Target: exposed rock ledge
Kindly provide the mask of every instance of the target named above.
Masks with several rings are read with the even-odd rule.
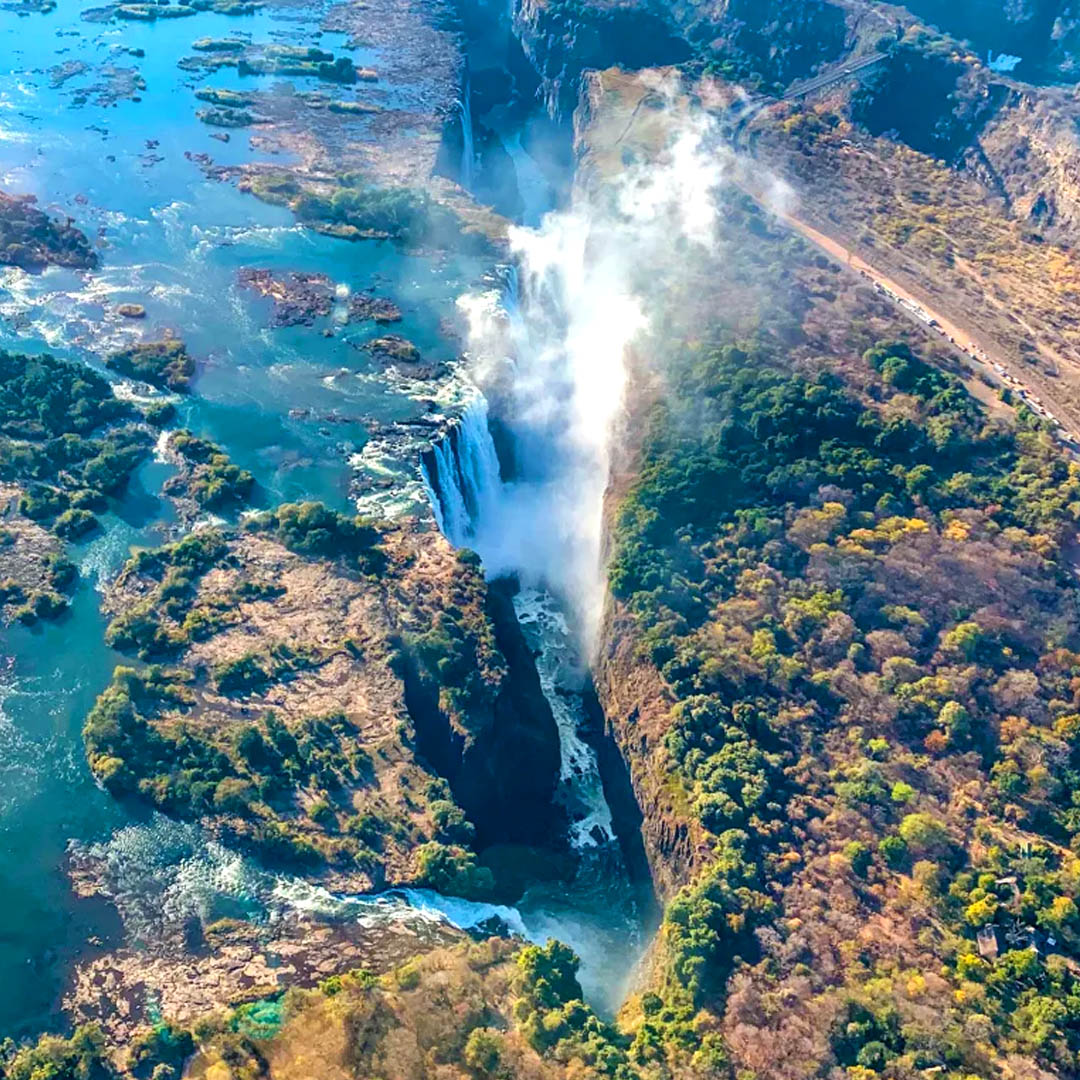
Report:
[[[63,1008],[74,1023],[99,1022],[110,1045],[120,1048],[130,1047],[137,1032],[146,1028],[152,1010],[184,1026],[208,1014],[274,994],[292,985],[311,985],[328,976],[361,967],[380,975],[422,952],[463,939],[465,935],[445,924],[384,922],[373,928],[355,923],[321,924],[297,918],[263,925],[225,920],[208,928],[205,945],[192,951],[179,942],[155,951],[128,947],[88,960],[79,966],[63,999]]]

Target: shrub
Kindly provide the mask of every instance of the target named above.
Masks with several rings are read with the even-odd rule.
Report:
[[[8,1080],[112,1080],[116,1073],[104,1052],[104,1040],[100,1030],[95,1024],[78,1027],[69,1040],[53,1035],[44,1035],[33,1045],[19,1050],[4,1064],[4,1072]]]
[[[502,1040],[498,1033],[488,1028],[474,1028],[466,1041],[463,1053],[463,1060],[467,1067],[482,1076],[491,1075],[499,1065],[502,1046]]]
[[[145,342],[134,345],[110,355],[105,362],[108,366],[134,378],[175,391],[187,392],[196,368],[182,341],[174,338],[167,338],[157,342]]]
[[[494,880],[490,870],[476,866],[476,856],[460,847],[446,845],[436,841],[421,845],[416,852],[416,884],[428,887],[445,894],[478,899],[489,895],[494,886]]]
[[[76,539],[81,537],[96,528],[98,523],[94,515],[87,510],[81,509],[67,509],[58,516],[52,527],[52,531],[57,535],[67,539]]]

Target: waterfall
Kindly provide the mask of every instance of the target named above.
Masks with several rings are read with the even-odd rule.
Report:
[[[569,943],[582,958],[580,979],[588,1001],[610,1016],[618,1009],[629,975],[644,949],[633,901],[618,889],[607,851],[595,850],[580,893],[569,895],[564,886],[532,889],[514,906],[466,900],[425,889],[401,888],[366,894],[337,894],[306,879],[270,871],[218,842],[198,825],[153,814],[146,823],[124,826],[97,843],[72,843],[69,848],[71,863],[96,882],[119,913],[128,940],[150,946],[169,940],[193,917],[205,925],[222,918],[250,920],[268,927],[267,936],[272,941],[275,923],[297,917],[320,923],[352,922],[367,927],[395,927],[421,935],[432,925],[447,925],[478,932],[494,929],[543,945],[552,936]]]
[[[463,146],[459,181],[462,187],[471,192],[474,184],[475,158],[475,145],[471,104],[471,80],[467,67],[461,97],[457,104],[462,127]]]
[[[560,745],[560,781],[556,797],[567,813],[570,843],[580,851],[609,847],[615,839],[612,814],[605,797],[596,751],[581,737],[586,721],[583,691],[587,667],[559,600],[544,588],[542,576],[523,575],[524,586],[513,600],[518,621],[535,657],[541,689],[552,710]],[[522,489],[515,481],[503,482],[496,450],[488,425],[488,403],[479,391],[421,462],[425,486],[439,530],[457,547],[473,547],[481,555],[490,573],[514,572],[524,550],[519,546],[520,532],[506,527],[518,507]],[[520,305],[518,268],[513,265],[498,267],[499,305],[510,328],[509,347],[524,356],[532,346],[524,312]],[[528,515],[531,529],[541,534],[550,523]]]
[[[434,445],[422,462],[425,488],[429,495],[434,515],[441,531],[456,546],[465,548],[474,537],[485,506],[497,496],[501,483],[498,458],[488,427],[488,409],[486,400],[479,391],[458,420],[452,423],[444,437]]]

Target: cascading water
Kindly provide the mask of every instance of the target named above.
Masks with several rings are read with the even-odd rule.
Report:
[[[586,673],[565,615],[552,595],[539,589],[523,588],[513,598],[514,608],[526,639],[534,651],[541,687],[550,705],[558,729],[561,754],[560,783],[556,796],[565,808],[570,824],[571,844],[580,851],[592,845],[604,845],[616,840],[612,814],[605,795],[596,752],[580,735],[586,724],[585,707],[582,691]]]
[[[586,724],[583,691],[587,673],[576,637],[557,598],[545,588],[542,577],[528,573],[528,580],[513,600],[518,620],[536,658],[537,673],[557,726],[560,743],[561,771],[558,798],[568,815],[571,844],[578,849],[613,843],[615,834],[595,751],[579,734]],[[506,506],[513,503],[522,488],[502,481],[496,448],[488,426],[488,405],[480,392],[423,461],[422,468],[434,515],[442,533],[456,546],[474,546],[491,572],[517,572],[512,553],[502,549],[500,524],[506,522]],[[520,303],[518,267],[510,265],[499,268],[498,314],[509,324],[511,354],[533,347]],[[551,523],[538,521],[534,523],[541,532]],[[513,354],[507,361],[516,366]]]
[[[558,798],[568,813],[569,839],[578,856],[574,881],[533,886],[521,901],[551,918],[553,935],[570,941],[575,918],[603,931],[616,927],[622,944],[640,942],[643,914],[618,843],[595,751],[583,736],[587,664],[597,641],[605,584],[602,563],[604,498],[611,473],[613,447],[624,410],[628,355],[650,326],[647,314],[660,269],[670,270],[671,281],[697,244],[708,249],[715,232],[714,189],[726,165],[715,151],[706,123],[692,123],[669,148],[665,164],[626,169],[618,182],[592,198],[580,191],[571,209],[546,214],[540,228],[512,228],[509,235],[517,266],[501,271],[501,289],[458,301],[470,324],[470,371],[479,387],[490,387],[512,461],[512,475],[503,480],[484,405],[475,401],[425,458],[427,487],[436,518],[451,542],[475,549],[490,576],[514,575],[522,587],[514,599],[518,620],[535,657],[538,676],[558,727],[562,761]],[[617,983],[628,976],[639,953],[615,944],[616,970],[606,975]]]
[[[550,183],[535,159],[523,146],[521,128],[516,126],[510,131],[496,130],[504,149],[512,162],[515,184],[522,206],[520,220],[522,224],[534,228],[539,227],[545,214],[551,210],[555,202],[555,193]]]
[[[154,814],[148,823],[118,829],[105,843],[73,844],[69,852],[74,865],[86,868],[100,889],[120,912],[129,941],[147,947],[174,935],[193,917],[205,925],[222,918],[238,918],[262,924],[295,917],[325,922],[352,922],[372,930],[394,924],[411,928],[421,938],[426,927],[439,924],[472,930],[514,934],[540,945],[553,936],[571,945],[582,959],[580,979],[587,998],[605,1013],[613,1013],[620,1003],[629,966],[624,959],[629,946],[637,957],[641,939],[628,940],[625,925],[612,918],[610,879],[599,861],[594,865],[594,904],[582,906],[579,897],[566,897],[559,888],[533,890],[514,906],[465,900],[424,889],[405,888],[364,895],[337,894],[301,878],[269,872],[209,838],[199,826]]]
[[[476,523],[481,519],[485,502],[496,494],[500,483],[498,458],[488,427],[488,407],[485,397],[477,392],[460,417],[450,425],[446,435],[435,443],[421,466],[427,491],[439,528],[456,547],[467,546],[475,534]]]
[[[574,633],[559,600],[545,588],[526,585],[512,598],[517,619],[535,660],[540,686],[555,719],[560,748],[560,778],[555,797],[566,813],[569,842],[577,857],[573,881],[544,882],[530,887],[514,908],[485,911],[485,918],[494,915],[510,930],[538,943],[553,937],[571,946],[581,959],[580,980],[587,1000],[603,1012],[614,1013],[622,1000],[648,940],[644,925],[651,903],[651,890],[631,881],[617,837],[595,749],[581,736],[586,722],[584,690],[588,672],[579,647],[580,636]],[[423,472],[434,515],[444,535],[457,546],[472,546],[485,558],[492,523],[500,520],[501,504],[514,488],[501,479],[496,449],[488,425],[488,402],[479,394],[445,436],[424,458]],[[433,906],[457,925],[476,906],[439,895],[408,892],[409,903]],[[502,275],[505,314],[512,324],[518,323],[516,271],[509,267]]]
[[[474,186],[476,153],[471,102],[471,82],[468,70],[466,70],[462,93],[457,105],[462,128],[462,138],[463,142],[459,181],[462,187],[471,192]]]

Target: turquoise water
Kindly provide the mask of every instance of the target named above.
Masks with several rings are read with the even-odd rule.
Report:
[[[102,246],[102,267],[89,275],[54,269],[36,276],[0,267],[0,347],[79,358],[103,371],[102,357],[121,343],[173,329],[200,363],[193,396],[178,401],[181,423],[220,443],[237,463],[255,472],[265,502],[314,497],[346,509],[353,470],[348,461],[368,439],[368,422],[410,418],[423,409],[406,391],[386,385],[357,345],[380,332],[370,325],[352,326],[327,339],[319,327],[267,330],[269,303],[236,287],[236,271],[245,266],[324,272],[349,289],[372,289],[397,301],[406,318],[395,329],[441,360],[453,358],[453,347],[440,337],[440,323],[483,268],[475,259],[405,255],[386,243],[346,244],[299,229],[286,210],[265,205],[204,173],[185,153],[210,154],[218,164],[283,160],[252,149],[244,130],[222,144],[196,118],[193,91],[204,80],[176,66],[197,37],[250,34],[253,40],[340,46],[340,39],[316,38],[319,10],[294,6],[234,19],[209,13],[151,24],[86,22],[84,4],[66,4],[46,17],[0,13],[0,189],[37,195],[42,208],[69,215]],[[136,820],[92,784],[83,756],[80,731],[84,716],[119,658],[104,646],[98,587],[120,564],[132,545],[159,543],[173,516],[158,494],[169,467],[150,461],[143,467],[101,535],[72,551],[85,573],[69,615],[52,626],[8,629],[0,640],[0,884],[4,898],[0,937],[0,1034],[18,1035],[56,1022],[53,1007],[74,955],[92,935],[114,943],[119,933],[94,904],[73,900],[62,868],[69,842],[100,843]],[[147,84],[140,100],[103,101],[98,86],[106,66],[137,69]],[[144,303],[147,319],[135,325],[114,314],[115,303]],[[56,85],[51,69],[73,61],[88,68]],[[241,85],[237,73],[225,71],[204,81],[217,88]],[[404,477],[416,471],[412,459],[399,463]],[[378,59],[361,51],[351,53],[358,64]],[[243,86],[273,87],[273,80],[258,79]],[[297,89],[317,89],[306,80],[297,80]],[[361,86],[355,94],[388,93]],[[123,50],[144,49],[140,59]]]

